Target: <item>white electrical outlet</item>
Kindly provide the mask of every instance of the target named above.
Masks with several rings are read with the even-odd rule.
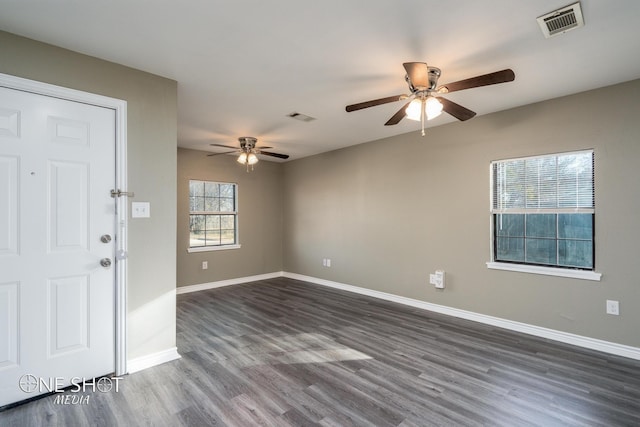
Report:
[[[619,307],[619,301],[611,300],[607,300],[606,303],[606,313],[609,314],[614,315],[618,315],[620,314]]]
[[[429,283],[435,286],[435,288],[439,289],[443,289],[445,286],[445,272],[440,270],[436,270],[435,274],[430,274],[429,277]]]
[[[202,261],[202,269],[204,270],[208,269],[208,261]]]
[[[444,271],[436,271],[435,274],[436,278],[435,282],[435,287],[439,289],[444,289],[445,285],[445,275]]]
[[[323,258],[323,266],[326,267],[331,267],[331,259],[325,258]]]

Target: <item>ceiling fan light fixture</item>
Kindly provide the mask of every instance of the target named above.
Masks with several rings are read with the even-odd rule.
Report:
[[[426,115],[427,121],[437,117],[441,114],[443,109],[443,105],[435,97],[429,96],[426,101]]]
[[[241,164],[252,165],[256,164],[259,160],[255,154],[250,152],[248,152],[250,153],[242,152],[237,159],[237,162]]]
[[[419,99],[414,99],[405,110],[406,117],[411,120],[418,121],[422,120],[421,119],[422,105],[422,101]]]
[[[424,101],[421,99],[414,99],[405,110],[405,113],[408,119],[416,121],[421,121],[422,109],[422,103],[425,102],[425,107],[426,119],[430,120],[439,116],[442,112],[444,106],[434,97],[430,96]]]

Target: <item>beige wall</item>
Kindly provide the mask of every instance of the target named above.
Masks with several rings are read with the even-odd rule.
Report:
[[[151,203],[151,219],[133,219],[129,221],[128,324],[128,359],[137,358],[175,347],[175,238],[177,99],[177,83],[171,80],[0,31],[0,73],[11,75],[120,99],[127,101],[128,141],[128,172],[129,190],[136,192],[133,201],[146,201]]]
[[[633,346],[640,347],[640,271],[638,267],[640,184],[640,119],[640,81],[633,82],[480,117],[464,123],[456,123],[428,129],[426,137],[421,137],[417,124],[401,123],[410,133],[284,164],[284,271],[316,277],[562,331]],[[596,211],[596,266],[603,279],[599,282],[486,269],[486,262],[490,260],[489,167],[490,160],[591,148],[595,149]],[[447,289],[441,291],[428,284],[428,275],[438,269],[446,270]],[[620,300],[621,316],[605,315],[605,299]],[[322,258],[331,258],[331,268],[322,267]]]
[[[207,156],[207,152],[183,149],[178,149],[177,258],[177,286],[184,286],[276,272],[281,272],[282,266],[282,164],[268,161],[260,161],[251,173],[247,173],[245,167],[237,163],[235,157],[225,155]],[[189,214],[188,183],[190,179],[238,183],[238,204],[239,242],[242,248],[218,251],[187,253],[189,242]],[[208,270],[202,270],[202,261],[208,261]]]

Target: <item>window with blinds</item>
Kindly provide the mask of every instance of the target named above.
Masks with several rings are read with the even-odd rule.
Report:
[[[577,152],[495,161],[491,163],[491,179],[492,195],[491,206],[494,261],[589,270],[594,270],[594,153],[590,150]]]
[[[190,248],[220,247],[224,246],[237,245],[238,228],[237,195],[237,185],[232,183],[189,180],[189,187],[190,219],[189,223],[190,239]]]

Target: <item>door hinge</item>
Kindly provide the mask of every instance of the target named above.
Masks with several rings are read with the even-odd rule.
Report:
[[[130,198],[134,197],[134,193],[132,192],[124,192],[120,190],[111,190],[111,192],[110,193],[112,198],[125,196]]]

